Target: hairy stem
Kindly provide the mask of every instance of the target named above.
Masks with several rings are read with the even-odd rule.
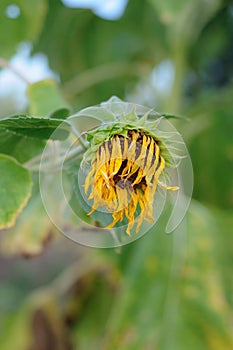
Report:
[[[33,158],[27,162],[22,165],[29,170],[34,172],[38,171],[47,172],[59,171],[69,162],[79,158],[83,155],[83,149],[80,145],[72,149],[69,153],[65,152],[61,154],[60,154],[55,163],[54,160],[54,152],[50,152],[43,157],[43,165],[41,168],[41,159],[42,155],[41,154]]]

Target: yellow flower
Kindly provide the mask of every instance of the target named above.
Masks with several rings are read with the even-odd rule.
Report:
[[[160,182],[159,178],[166,166],[166,162],[161,153],[160,141],[156,139],[142,130],[128,130],[126,136],[115,134],[109,139],[101,144],[97,149],[94,158],[91,163],[91,169],[85,181],[84,188],[85,192],[88,196],[89,200],[93,200],[92,209],[87,215],[91,215],[97,209],[104,206],[112,215],[113,219],[112,223],[105,228],[111,229],[115,224],[122,221],[125,217],[128,222],[126,233],[130,235],[132,228],[136,222],[136,233],[140,228],[143,221],[154,222],[153,211],[153,203],[157,185],[159,185],[165,189],[175,191],[178,187],[169,187]]]

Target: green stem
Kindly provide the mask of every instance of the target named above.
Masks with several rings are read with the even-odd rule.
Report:
[[[172,113],[177,114],[181,113],[182,102],[183,92],[183,86],[186,63],[185,62],[185,49],[184,45],[180,45],[177,43],[173,50],[173,54],[172,57],[174,65],[175,70],[175,74],[173,88],[170,95],[167,100],[167,104],[166,108],[168,108]]]
[[[24,167],[31,171],[53,172],[55,171],[56,172],[62,170],[63,166],[67,163],[81,157],[83,153],[83,149],[80,145],[75,148],[69,152],[65,158],[64,157],[66,153],[62,154],[57,160],[55,164],[54,163],[54,151],[48,154],[43,158],[46,160],[44,164],[42,169],[40,165],[41,159],[41,154],[33,158],[24,164]]]
[[[76,127],[71,123],[69,123],[69,124],[71,128],[71,130],[73,133],[77,138],[80,144],[84,150],[87,150],[88,148],[89,143],[85,140],[84,139],[82,136],[82,135]]]

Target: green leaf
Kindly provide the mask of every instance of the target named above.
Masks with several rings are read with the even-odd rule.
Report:
[[[111,122],[115,120],[113,113],[105,108],[102,107],[102,104],[99,108],[98,106],[90,107],[86,108],[80,111],[77,115],[77,116],[81,117],[85,117],[92,118],[96,119],[102,122]]]
[[[8,350],[18,348],[16,349],[21,350],[29,348],[31,335],[30,336],[31,331],[24,325],[30,324],[30,320],[31,310],[28,305],[22,305],[11,313],[7,313],[4,320],[5,322],[3,326],[3,331],[0,333],[1,347],[2,350]]]
[[[5,129],[0,128],[0,153],[8,154],[16,159],[21,163],[23,163],[27,161],[37,155],[44,149],[45,145],[45,141],[42,140],[29,138],[25,136],[20,136],[12,132],[7,131],[7,133]],[[29,143],[30,141],[30,147],[28,147]]]
[[[103,107],[114,115],[116,115],[120,116],[126,114],[128,110],[128,104],[116,96],[112,96],[112,97],[108,99],[108,100],[101,103],[101,107]],[[133,110],[132,113],[127,113],[129,114],[133,114]]]
[[[219,249],[219,245],[214,245],[215,240],[219,235],[219,230],[212,214],[200,204],[193,202],[188,214],[178,229],[171,235],[164,235],[164,216],[160,219],[159,225],[154,227],[147,235],[130,246],[122,249],[122,253],[119,257],[119,263],[122,267],[124,277],[121,290],[116,298],[112,310],[108,316],[108,325],[104,342],[104,349],[117,349],[128,350],[153,349],[155,343],[159,349],[185,350],[188,348],[192,350],[215,350],[232,348],[233,338],[228,323],[232,317],[229,300],[226,298],[222,283],[222,272],[216,254]]]
[[[40,254],[43,250],[45,246],[53,232],[53,225],[48,216],[43,206],[42,201],[39,194],[33,195],[17,220],[16,225],[11,229],[7,233],[4,238],[2,242],[1,249],[5,254],[20,254],[29,257]],[[39,219],[39,226],[38,223],[38,217]]]
[[[130,124],[131,123],[133,124],[138,122],[139,120],[135,111],[135,109],[133,109],[127,114],[122,114],[124,115],[120,116],[119,121],[122,123]]]
[[[5,229],[13,226],[17,217],[21,212],[27,203],[31,193],[31,180],[30,173],[18,163],[14,158],[1,154],[0,157],[0,216],[0,229]]]
[[[65,109],[69,108],[68,104],[63,97],[57,84],[54,80],[49,79],[43,80],[30,85],[29,85],[27,93],[29,100],[29,114],[33,115],[44,116],[44,117],[50,114],[59,109]]]
[[[65,123],[58,129],[54,135],[52,135],[55,130],[64,122],[60,119],[50,119],[38,117],[30,117],[22,115],[18,115],[20,116],[16,116],[5,118],[0,120],[0,130],[4,130],[6,134],[11,133],[12,135],[16,135],[30,138],[34,138],[42,140],[46,140],[51,138],[58,140],[65,140],[69,133],[67,129],[67,125]]]
[[[69,133],[66,129],[66,126],[61,119],[48,119],[36,117],[29,117],[22,115],[0,119],[0,153],[8,154],[12,156],[22,163],[27,161],[42,152],[45,146],[45,140],[49,139],[58,140],[62,140],[66,138]],[[59,127],[57,131],[54,133],[57,127]]]
[[[70,110],[67,108],[60,108],[56,110],[49,115],[49,118],[60,119],[64,120],[64,119],[68,118],[69,114],[70,114]]]
[[[184,120],[189,121],[189,118],[188,118],[184,116],[174,114],[166,113],[160,113],[161,116],[167,119],[180,119]],[[151,119],[153,119],[152,117]]]
[[[1,0],[0,5],[0,41],[1,53],[5,58],[9,58],[15,51],[18,44],[23,41],[33,41],[38,35],[43,27],[43,23],[47,12],[47,0],[34,0],[33,2],[30,0]],[[14,8],[18,10],[18,14],[15,18],[11,18],[6,14],[11,10],[10,6],[14,6],[18,6]]]

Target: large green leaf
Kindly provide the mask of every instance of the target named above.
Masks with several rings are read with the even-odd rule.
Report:
[[[20,213],[27,203],[31,193],[31,182],[30,173],[24,168],[17,163],[15,159],[5,155],[1,154],[0,157],[0,216],[0,229],[5,229],[10,227],[14,225],[16,218]]]
[[[36,115],[45,117],[50,114],[60,110],[59,114],[59,118],[61,118],[61,114],[65,113],[64,114],[64,120],[67,116],[67,112],[68,104],[63,97],[57,84],[54,80],[47,79],[29,85],[27,91],[29,102],[29,115]]]
[[[71,328],[72,338],[76,347],[85,350],[92,348],[94,343],[95,349],[128,349],[137,350],[158,348],[162,350],[180,350],[189,348],[196,350],[219,350],[232,347],[232,335],[229,327],[232,317],[221,281],[221,272],[216,253],[215,239],[218,233],[214,219],[207,209],[196,203],[193,203],[190,212],[179,228],[171,235],[167,236],[163,232],[167,218],[165,216],[159,226],[153,230],[145,237],[128,247],[124,247],[120,256],[105,251],[106,263],[106,270],[111,264],[108,259],[110,255],[119,270],[118,274],[111,272],[116,281],[119,272],[121,276],[121,287],[113,300],[109,304],[110,292],[106,284],[101,286],[96,278],[98,288],[95,292],[95,298],[87,303],[77,301],[76,307],[71,301],[74,310],[78,310],[76,322]],[[75,318],[75,312],[71,315]],[[64,313],[62,317],[68,317]],[[88,288],[85,293],[89,293]]]
[[[44,249],[47,243],[52,236],[54,230],[52,229],[54,228],[43,206],[40,196],[38,194],[32,196],[29,201],[29,202],[22,212],[20,216],[17,220],[16,225],[12,229],[8,230],[3,240],[1,247],[2,252],[6,254],[14,254],[21,255],[29,257],[40,254]],[[38,217],[39,219],[39,226],[38,223]]]
[[[115,348],[139,350],[143,348],[148,349],[156,347],[163,350],[186,350],[187,348],[195,350],[218,350],[232,347],[233,339],[229,324],[232,320],[232,314],[229,309],[229,305],[221,281],[220,263],[217,259],[215,243],[219,228],[213,217],[206,208],[194,202],[188,215],[181,225],[171,236],[163,235],[163,223],[158,227],[134,245],[128,262],[123,268],[124,277],[120,293],[117,297],[108,321],[106,330],[105,349],[111,349]],[[124,254],[130,254],[127,250],[119,259],[125,259]]]
[[[0,119],[0,152],[6,154],[10,155],[17,159],[19,162],[24,163],[42,152],[45,146],[45,140],[49,139],[58,140],[62,140],[66,138],[69,133],[64,124],[62,119],[33,117],[29,117],[21,115],[2,119]],[[59,127],[61,123],[64,127]],[[59,126],[58,130],[54,133],[54,132]]]
[[[18,135],[12,132],[6,132],[6,130],[0,128],[0,153],[8,154],[8,155],[12,156],[20,162],[23,163],[29,160],[40,153],[43,149],[45,146],[45,141],[38,139],[34,139],[26,137],[27,136]],[[29,145],[29,141],[30,143],[30,148]]]
[[[5,131],[7,137],[7,133],[18,136],[28,137],[30,142],[30,138],[35,138],[41,140],[46,140],[51,138],[58,140],[63,140],[69,135],[69,131],[67,130],[68,126],[65,122],[62,125],[63,120],[59,119],[51,118],[32,117],[22,115],[11,117],[8,118],[0,119],[0,130]],[[55,134],[52,133],[61,125],[61,127],[57,130]]]
[[[43,204],[40,191],[39,182],[39,177],[37,173],[32,173],[33,185],[33,191],[28,203],[17,220],[15,226],[7,231],[7,234],[2,238],[1,251],[7,255],[20,255],[28,257],[31,257],[42,253],[50,239],[55,236],[56,229],[49,217],[49,216]],[[56,185],[54,184],[50,184],[50,192],[55,204],[59,202],[56,196]]]
[[[16,50],[18,44],[23,41],[33,41],[38,35],[43,27],[44,20],[47,10],[47,0],[34,0],[33,2],[30,0],[1,0],[0,5],[0,40],[1,54],[6,58],[10,57]]]

